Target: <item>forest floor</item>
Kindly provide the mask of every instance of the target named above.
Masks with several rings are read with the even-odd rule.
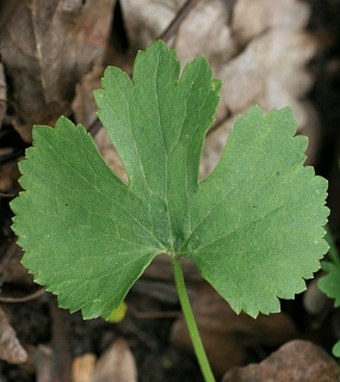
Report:
[[[78,365],[89,376],[93,371],[95,359],[103,360],[99,367],[106,369],[112,360],[116,360],[126,376],[131,374],[131,379],[111,379],[117,382],[134,381],[133,373],[137,373],[139,382],[199,382],[203,380],[184,327],[169,264],[166,260],[162,259],[154,264],[129,292],[126,301],[128,308],[124,319],[120,322],[113,324],[100,319],[83,321],[80,313],[71,314],[58,308],[55,297],[41,290],[19,263],[23,251],[15,244],[15,237],[11,229],[12,213],[9,204],[19,191],[17,160],[23,156],[25,148],[29,146],[28,140],[13,127],[10,116],[18,112],[9,103],[5,120],[0,130],[0,278],[1,289],[0,302],[6,317],[0,324],[0,330],[7,331],[9,326],[29,356],[25,363],[0,362],[0,382],[48,382],[83,381],[74,377]],[[261,318],[256,323],[244,315],[236,316],[197,275],[191,265],[187,263],[186,270],[189,292],[194,301],[194,311],[202,317],[199,321],[218,380],[232,367],[261,362],[282,345],[293,339],[301,339],[313,342],[329,354],[334,343],[340,336],[340,312],[333,308],[333,302],[313,295],[317,294],[315,281],[309,283],[309,295],[298,295],[296,300],[282,302],[282,314]],[[340,179],[338,165],[340,148],[340,3],[332,0],[309,0],[312,12],[307,29],[319,42],[322,48],[308,63],[308,70],[313,74],[314,84],[306,96],[316,111],[320,128],[317,153],[313,159],[317,173],[330,180],[329,203],[331,210],[330,226],[336,243],[340,241]],[[126,54],[127,37],[124,32],[119,42],[123,19],[116,23],[114,40],[117,44],[120,56],[114,60],[116,65],[119,60],[125,68],[131,66],[131,57]],[[315,315],[308,311],[308,300],[317,305]],[[110,355],[110,362],[102,358],[105,352]],[[236,377],[227,381],[242,381]],[[8,88],[13,85],[8,77]],[[106,53],[106,62],[112,53]],[[0,348],[4,346],[0,335]]]

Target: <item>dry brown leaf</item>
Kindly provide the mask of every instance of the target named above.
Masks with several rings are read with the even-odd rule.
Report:
[[[35,355],[36,377],[36,382],[64,382],[59,379],[57,371],[55,367],[54,359],[55,355],[50,347],[44,345],[40,345],[36,348]]]
[[[235,54],[235,48],[228,22],[231,15],[231,0],[211,0],[207,1],[200,1],[189,14],[182,23],[175,37],[170,42],[176,49],[182,62],[186,62],[200,54],[204,54],[214,66],[223,64]],[[132,44],[136,48],[144,47],[150,43],[162,33],[173,19],[185,1],[183,0],[178,0],[170,2],[162,0],[143,0],[137,2],[133,0],[126,0],[121,3],[128,35]]]
[[[245,44],[258,35],[273,27],[286,28],[293,30],[299,30],[303,28],[309,20],[310,14],[310,8],[308,4],[299,0],[271,0],[238,0],[235,4],[231,24],[233,33],[241,44]]]
[[[217,128],[210,131],[206,138],[203,154],[202,160],[200,164],[200,178],[203,179],[207,177],[210,174],[217,164],[223,151],[225,145],[229,134],[234,124],[235,120],[235,115],[234,117],[228,118],[225,122],[220,124]]]
[[[104,68],[99,65],[95,65],[92,70],[85,74],[80,83],[76,87],[76,94],[72,103],[72,109],[74,113],[76,123],[82,123],[86,128],[93,124],[97,117],[96,116],[97,107],[96,106],[93,95],[93,91],[101,87],[101,79],[103,72]]]
[[[116,150],[105,132],[106,131],[101,127],[95,136],[94,139],[103,157],[106,162],[114,171],[114,172],[126,182],[129,181],[123,164]]]
[[[305,92],[309,90],[312,83],[312,79],[303,68],[306,62],[311,59],[316,52],[317,47],[316,41],[307,33],[290,31],[283,29],[276,29],[252,40],[244,51],[223,68],[219,75],[224,82],[222,92],[222,101],[227,109],[234,114],[246,109],[254,103],[259,103],[265,108],[280,107],[290,105],[298,100]]]
[[[217,121],[229,115],[231,121],[239,114],[245,112],[252,104],[258,104],[267,110],[276,107],[291,106],[297,119],[299,130],[308,136],[313,143],[309,151],[309,162],[313,162],[317,148],[318,128],[315,112],[304,98],[315,80],[305,67],[308,62],[316,53],[318,48],[317,39],[303,30],[310,16],[310,4],[297,0],[278,0],[274,2],[270,0],[202,0],[191,11],[182,23],[171,43],[176,49],[181,60],[185,62],[198,54],[205,54],[215,70],[215,75],[223,81],[221,100],[217,114]],[[131,45],[136,48],[144,47],[161,34],[185,1],[167,2],[163,0],[143,0],[136,2],[132,0],[122,2],[123,13]],[[203,177],[213,168],[220,153],[221,142],[225,142],[230,126],[227,122],[215,136],[219,140],[215,145],[210,138],[211,149],[217,148],[216,152],[210,154],[206,148],[204,157],[212,162],[202,166]]]
[[[95,367],[96,357],[95,355],[91,353],[87,353],[87,354],[82,355],[75,358],[72,365],[72,382],[91,382],[92,380],[93,375]]]
[[[96,365],[93,377],[92,382],[137,382],[137,371],[135,361],[133,355],[129,349],[128,343],[123,339],[118,339],[109,347],[99,359]]]
[[[25,350],[20,343],[16,335],[15,331],[10,324],[5,313],[0,306],[0,359],[4,360],[8,362],[17,364],[18,363],[24,363],[27,359],[27,354]]]
[[[75,116],[75,120],[77,123],[81,123],[87,128],[95,123],[99,123],[101,126],[94,137],[95,142],[107,164],[114,170],[117,175],[127,182],[128,180],[123,164],[118,154],[97,118],[96,113],[97,109],[93,95],[93,91],[101,86],[100,81],[104,68],[98,65],[93,67],[93,69],[85,75],[80,83],[76,87],[76,95],[72,103],[72,108]]]
[[[66,110],[73,97],[76,84],[95,62],[100,63],[105,50],[108,32],[111,24],[112,10],[115,0],[104,0],[100,2],[93,0],[84,1],[64,0],[15,0],[1,4],[0,10],[3,17],[0,26],[0,51],[2,60],[12,84],[11,92],[16,98],[11,100],[17,115],[17,120],[13,120],[16,125],[24,127],[18,132],[28,141],[30,134],[30,125],[34,123],[49,123],[59,115],[62,110]],[[53,110],[45,110],[53,103]]]

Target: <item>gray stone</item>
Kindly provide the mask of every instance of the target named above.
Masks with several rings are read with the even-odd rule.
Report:
[[[319,347],[308,341],[296,340],[287,343],[259,364],[252,364],[242,368],[235,368],[229,371],[224,377],[223,382],[334,382],[340,380],[339,367],[332,357]]]

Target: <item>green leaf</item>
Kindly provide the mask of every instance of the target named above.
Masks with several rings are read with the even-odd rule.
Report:
[[[328,246],[322,238],[325,232],[321,226],[325,224],[328,212],[324,205],[327,184],[323,178],[314,176],[312,167],[303,167],[304,154],[307,144],[307,137],[295,136],[296,125],[290,109],[274,110],[266,115],[257,107],[238,119],[229,137],[224,153],[215,171],[200,187],[200,191],[191,198],[193,230],[185,246],[190,258],[195,262],[202,274],[230,304],[236,312],[243,310],[254,317],[260,312],[265,313],[278,312],[280,308],[277,297],[289,299],[306,288],[303,279],[310,278],[319,267],[319,260],[326,251]]]
[[[340,358],[340,340],[338,340],[334,345],[332,349],[332,352],[334,356]]]
[[[110,315],[112,309],[117,308],[133,284],[156,255],[166,253],[172,256],[187,256],[194,262],[202,274],[231,305],[236,312],[243,310],[254,317],[260,312],[267,313],[280,311],[278,297],[289,298],[305,289],[304,279],[310,278],[319,267],[319,260],[327,250],[327,245],[322,238],[328,214],[325,202],[327,184],[325,180],[315,176],[312,167],[303,167],[307,142],[305,137],[295,137],[296,126],[291,112],[288,108],[264,114],[259,107],[252,108],[246,116],[239,118],[229,138],[221,160],[213,173],[201,183],[197,178],[206,131],[213,122],[221,83],[214,79],[206,59],[198,57],[186,66],[180,76],[180,66],[175,53],[158,40],[136,57],[132,80],[118,68],[109,67],[105,72],[101,88],[95,95],[101,119],[125,166],[129,180],[127,186],[105,165],[92,140],[81,126],[75,126],[65,118],[60,119],[55,128],[36,126],[33,133],[34,147],[27,150],[27,159],[21,163],[21,183],[25,191],[11,204],[16,215],[13,227],[25,252],[23,263],[35,276],[35,280],[57,295],[60,305],[73,311],[81,309],[85,318]]]
[[[333,241],[332,237],[328,232],[327,236],[326,236],[330,247],[329,256],[329,260],[322,261],[322,269],[328,273],[318,281],[318,285],[321,291],[325,293],[328,297],[334,299],[334,306],[339,308],[340,304],[340,260],[335,243]],[[338,345],[339,349],[340,351],[340,345]]]

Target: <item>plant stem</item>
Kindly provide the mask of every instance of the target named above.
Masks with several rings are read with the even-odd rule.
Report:
[[[205,380],[205,382],[216,382],[214,377],[208,360],[201,339],[193,313],[188,296],[186,289],[185,284],[183,273],[180,262],[180,257],[174,256],[173,259],[173,267],[174,275],[177,291],[181,305],[183,313],[188,329],[193,345],[198,362]]]

